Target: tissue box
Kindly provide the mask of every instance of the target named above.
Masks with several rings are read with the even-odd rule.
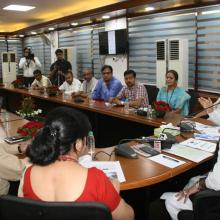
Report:
[[[176,136],[180,134],[180,131],[179,130],[175,130],[167,128],[164,130],[164,128],[155,128],[154,131],[154,136],[159,137],[159,135],[162,133],[163,129],[165,133],[168,133],[174,136]]]

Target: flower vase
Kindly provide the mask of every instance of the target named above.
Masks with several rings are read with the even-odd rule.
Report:
[[[155,111],[155,114],[157,118],[163,118],[165,116],[166,112],[162,111]]]

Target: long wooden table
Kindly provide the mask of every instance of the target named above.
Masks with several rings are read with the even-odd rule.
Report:
[[[58,106],[68,106],[79,110],[83,112],[88,116],[93,127],[96,139],[96,145],[99,147],[105,146],[108,147],[114,145],[122,139],[127,138],[135,138],[141,136],[148,136],[153,134],[153,129],[160,126],[164,119],[160,119],[156,118],[152,119],[147,119],[147,117],[139,116],[132,110],[128,112],[130,114],[125,114],[123,107],[115,107],[107,105],[103,102],[95,102],[93,106],[90,106],[87,99],[82,103],[75,103],[71,97],[67,98],[62,95],[55,97],[49,97],[42,94],[37,90],[33,90],[29,91],[24,89],[16,89],[8,87],[0,87],[0,92],[4,99],[6,106],[7,110],[14,112],[19,109],[22,96],[29,96],[33,97],[38,108],[42,108],[44,115],[48,112]]]

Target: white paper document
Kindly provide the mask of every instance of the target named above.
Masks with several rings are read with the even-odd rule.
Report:
[[[182,157],[187,159],[198,163],[199,162],[211,156],[213,156],[213,154],[209,152],[200,150],[193,148],[189,147],[179,144],[174,144],[171,149],[165,150],[164,151],[168,152],[175,155]]]
[[[194,148],[205,151],[209,152],[214,153],[216,148],[216,143],[208,142],[209,141],[199,140],[194,138],[190,138],[180,143],[182,145],[189,147]]]
[[[209,140],[213,140],[218,141],[218,140],[220,137],[220,127],[218,126],[211,126],[203,124],[196,122],[196,130],[198,130],[201,134],[194,137],[197,139]]]
[[[83,166],[87,168],[95,167],[98,169],[102,170],[106,175],[107,176],[111,179],[118,179],[119,182],[123,182],[125,181],[125,177],[123,172],[119,161],[92,161],[90,156],[88,155],[86,155],[79,158],[79,163]]]
[[[185,163],[184,161],[174,158],[173,157],[162,154],[161,154],[148,158],[151,160],[160,164],[161,164],[170,168],[174,168],[181,165]]]

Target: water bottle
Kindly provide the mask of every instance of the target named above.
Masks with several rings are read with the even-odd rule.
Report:
[[[129,101],[126,97],[124,104],[124,110],[125,114],[128,114],[129,112]]]
[[[88,152],[91,156],[92,159],[93,157],[94,152],[95,154],[95,139],[92,131],[90,131],[87,138]]]
[[[147,116],[148,119],[152,119],[153,118],[152,111],[153,113],[151,105],[148,105]]]

